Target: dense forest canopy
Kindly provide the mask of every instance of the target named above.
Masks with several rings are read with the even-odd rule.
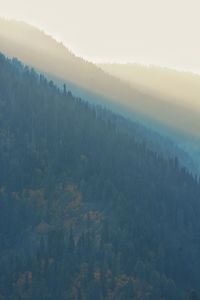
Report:
[[[149,147],[121,125],[117,116],[73,96],[65,85],[62,91],[51,81],[24,66],[17,60],[9,60],[0,54],[0,249],[0,300],[7,300],[112,300],[193,300],[198,298],[200,283],[200,185],[199,178],[191,176],[188,171],[180,166],[177,158],[165,157]]]

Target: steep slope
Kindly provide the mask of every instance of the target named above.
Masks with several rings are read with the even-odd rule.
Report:
[[[163,101],[156,96],[148,95],[135,87],[129,85],[114,77],[107,74],[93,64],[75,56],[70,52],[61,44],[56,42],[54,39],[40,31],[26,24],[13,21],[0,20],[0,51],[11,57],[17,57],[27,64],[33,66],[54,79],[67,82],[71,89],[75,92],[79,91],[82,96],[80,88],[89,93],[93,93],[93,96],[87,98],[95,99],[94,95],[107,106],[127,116],[137,118],[153,126],[154,122],[158,128],[162,125],[173,130],[179,130],[186,134],[194,135],[199,137],[200,133],[199,126],[199,120],[200,112],[193,109],[194,108],[187,109],[177,103],[172,103],[169,101]]]
[[[111,75],[115,76],[128,83],[135,87],[137,86],[141,91],[145,91],[147,94],[158,97],[164,101],[169,101],[172,103],[176,103],[181,106],[200,112],[200,75],[196,75],[188,72],[177,71],[170,69],[153,66],[146,66],[135,64],[99,64],[100,67]]]
[[[185,299],[189,290],[196,289],[199,293],[200,263],[200,246],[198,236],[200,229],[200,183],[179,166],[177,159],[166,159],[147,149],[144,143],[137,142],[133,136],[118,125],[116,116],[73,97],[71,93],[65,90],[61,91],[51,82],[16,61],[10,61],[1,55],[0,60],[0,237],[0,299],[13,300],[53,300],[57,299],[62,300],[150,300],[180,300]]]
[[[192,73],[184,72],[153,66],[148,66],[150,67],[134,64],[102,64],[98,66],[111,75],[115,76],[121,80],[127,83],[134,88],[136,87],[139,91],[160,99],[161,103],[169,102],[173,105],[175,104],[191,112],[190,117],[182,114],[182,113],[176,115],[178,119],[182,118],[182,122],[188,125],[193,123],[200,134],[200,76]],[[197,134],[197,138],[193,139],[186,138],[184,137],[179,140],[178,135],[176,141],[179,141],[183,148],[195,158],[196,164],[200,166],[200,140],[198,132]],[[165,112],[165,106],[163,106],[163,112]],[[191,132],[193,132],[192,127],[191,128]]]

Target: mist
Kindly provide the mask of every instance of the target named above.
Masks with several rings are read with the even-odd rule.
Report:
[[[59,41],[61,41],[75,53],[79,56],[93,62],[127,62],[159,65],[177,69],[200,73],[200,62],[198,58],[200,51],[200,40],[198,40],[200,24],[199,14],[200,8],[200,4],[198,0],[171,0],[167,1],[159,0],[126,0],[122,1],[106,0],[99,1],[95,0],[77,1],[79,0],[60,0],[56,1],[22,0],[17,1],[9,0],[0,0],[1,16],[10,19],[16,19],[27,22],[41,29],[55,37]]]

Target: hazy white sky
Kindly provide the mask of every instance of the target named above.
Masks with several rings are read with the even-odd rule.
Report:
[[[149,63],[190,70],[200,73],[200,0],[0,0],[0,16],[8,18],[20,19],[26,21],[43,29],[52,35],[71,49],[77,54],[92,61],[133,62]]]

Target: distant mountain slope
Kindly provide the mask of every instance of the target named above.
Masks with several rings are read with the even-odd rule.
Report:
[[[17,60],[9,60],[0,54],[0,249],[0,299],[5,300],[175,300],[185,300],[190,290],[195,289],[199,295],[200,261],[200,245],[198,235],[200,231],[200,182],[179,166],[177,159],[165,158],[148,149],[145,143],[136,139],[134,131],[126,132],[122,123],[117,122],[117,116],[75,97],[65,89],[61,90],[51,81],[24,66]]]
[[[197,139],[192,140],[182,137],[181,143],[185,150],[191,154],[195,159],[198,170],[200,167],[200,138],[199,140],[200,132],[200,75],[163,68],[155,66],[144,66],[136,64],[99,64],[98,66],[111,75],[115,76],[124,82],[148,95],[159,98],[162,104],[167,102],[173,105],[175,104],[191,112],[190,116],[189,118],[189,113],[185,118],[181,111],[177,116],[177,122],[179,122],[182,117],[182,121],[187,126],[192,123],[193,130],[191,126],[191,132],[195,133],[195,126],[197,130]],[[165,107],[163,104],[163,113],[165,113]],[[171,114],[172,118],[173,120],[173,114]]]
[[[198,75],[187,72],[176,71],[171,69],[154,66],[146,66],[135,64],[98,64],[101,68],[110,74],[117,77],[126,82],[130,83],[133,87],[137,86],[139,90],[145,91],[149,94],[153,96],[158,96],[162,100],[168,101],[172,103],[176,103],[181,106],[186,108],[195,110],[200,112],[200,75]]]
[[[65,81],[75,89],[82,89],[97,95],[99,99],[104,98],[103,104],[113,108],[116,111],[120,111],[125,115],[131,117],[136,116],[144,121],[148,120],[150,125],[153,121],[158,127],[162,125],[173,130],[179,130],[184,133],[196,136],[200,136],[200,130],[198,121],[200,116],[200,112],[195,110],[186,108],[176,103],[172,103],[169,101],[163,101],[158,96],[152,95],[142,91],[137,86],[133,87],[117,78],[106,73],[91,63],[87,62],[82,59],[75,56],[61,44],[55,41],[52,37],[48,36],[39,30],[21,22],[0,20],[0,51],[11,57],[15,56],[27,64],[38,69],[49,76],[60,81]]]

